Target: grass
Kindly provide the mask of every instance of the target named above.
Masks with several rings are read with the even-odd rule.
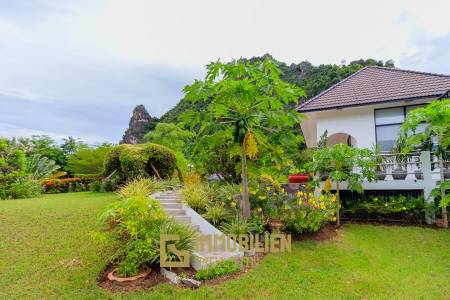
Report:
[[[145,299],[253,299],[344,298],[407,298],[450,299],[449,271],[450,267],[450,231],[442,231],[412,227],[399,227],[347,225],[340,229],[338,240],[323,242],[299,242],[294,244],[292,253],[270,254],[254,269],[239,278],[213,286],[206,286],[194,291],[163,284],[151,290],[143,290],[125,294],[111,294],[100,289],[95,282],[109,255],[108,248],[90,240],[89,233],[96,228],[96,218],[100,210],[115,197],[111,194],[89,193],[73,193],[71,194],[47,195],[37,199],[0,201],[0,299],[24,298],[41,299],[106,299],[110,298]]]

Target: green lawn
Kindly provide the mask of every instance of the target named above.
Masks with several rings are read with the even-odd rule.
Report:
[[[292,253],[269,255],[253,270],[238,279],[228,281],[220,285],[203,287],[195,291],[173,287],[167,284],[158,286],[152,290],[144,290],[129,294],[110,294],[97,287],[95,281],[108,256],[108,250],[90,240],[89,232],[96,228],[96,216],[101,209],[114,198],[113,194],[74,193],[70,194],[50,195],[35,199],[0,201],[0,299],[24,298],[53,299],[57,298],[74,299],[124,298],[137,299],[214,299],[253,298],[264,299],[333,298],[419,298],[450,299],[450,232],[410,227],[395,227],[348,225],[343,227],[336,241],[320,242],[299,242],[294,244]]]

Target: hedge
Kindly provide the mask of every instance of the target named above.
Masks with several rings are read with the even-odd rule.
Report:
[[[122,183],[138,177],[154,177],[164,179],[170,178],[173,174],[177,165],[176,158],[174,152],[168,148],[157,144],[148,143],[135,145],[124,144],[114,147],[106,156],[104,164],[105,174],[103,175],[108,176],[114,173],[117,177],[120,183]]]

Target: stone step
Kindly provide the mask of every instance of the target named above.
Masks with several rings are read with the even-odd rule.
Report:
[[[178,199],[156,199],[162,204],[171,204],[180,203],[181,205],[181,201]]]
[[[186,215],[186,212],[182,209],[164,209],[167,214],[174,216],[182,216]]]
[[[191,217],[187,216],[174,216],[174,218],[177,222],[185,224],[190,224],[191,222]]]
[[[180,209],[182,208],[182,204],[180,203],[161,203],[161,206],[165,209]]]
[[[182,195],[176,192],[161,192],[152,196],[160,203],[166,214],[173,217],[176,222],[188,225],[196,231],[200,233],[211,232],[210,228],[205,230],[204,225],[201,220],[197,220],[198,216],[190,217],[191,212],[187,213],[181,200],[182,199]],[[197,249],[193,254],[191,261],[191,265],[197,270],[207,267],[211,263],[226,259],[239,258],[243,256],[242,251],[231,252],[225,251],[220,251],[225,247],[220,243],[217,249],[210,249],[206,244],[204,249]],[[209,243],[206,240],[205,243]]]
[[[157,199],[162,200],[180,200],[180,198],[178,197],[167,197],[162,196],[158,197],[154,197]]]

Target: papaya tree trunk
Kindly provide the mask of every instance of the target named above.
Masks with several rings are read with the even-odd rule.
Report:
[[[242,173],[241,171],[242,177],[242,194],[241,207],[243,211],[243,215],[246,219],[250,217],[250,206],[249,199],[248,178],[247,167],[246,152],[245,143],[242,143],[241,147],[242,155]]]
[[[337,181],[336,184],[336,202],[337,206],[336,211],[336,223],[337,227],[340,227],[341,223],[340,222],[340,195],[339,191],[340,187],[339,185],[339,181]]]
[[[444,162],[442,152],[440,152],[439,154],[439,158],[440,178],[440,185],[441,199],[441,203],[444,203],[445,193],[444,180],[445,182],[444,171]],[[447,209],[445,205],[442,205],[441,209],[442,213],[443,225],[444,228],[448,228],[448,218]]]

